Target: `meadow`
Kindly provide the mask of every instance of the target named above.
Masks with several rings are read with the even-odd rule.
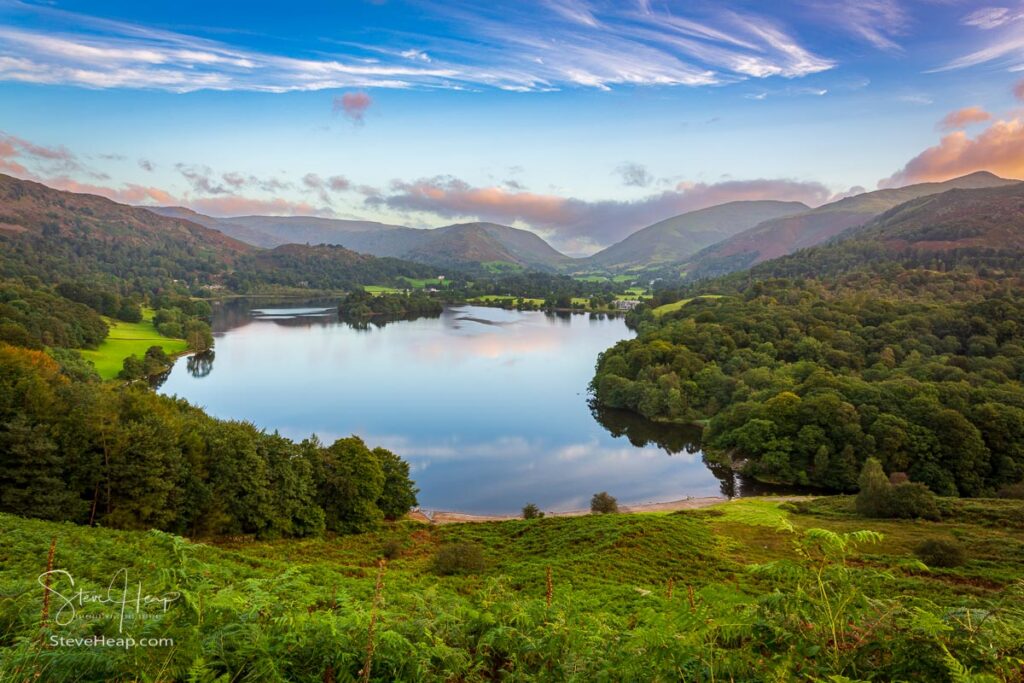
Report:
[[[258,541],[244,536],[200,544],[159,532],[129,532],[87,528],[0,516],[0,679],[71,681],[181,680],[200,681],[400,681],[833,680],[1019,681],[1024,667],[1024,501],[944,499],[944,522],[868,520],[855,516],[848,496],[795,501],[741,500],[701,510],[656,514],[618,514],[436,526],[407,521],[389,524],[377,532],[301,540]],[[151,596],[179,596],[145,621],[126,621],[125,634],[174,639],[171,647],[110,649],[48,645],[54,636],[118,635],[117,609],[88,602],[67,625],[58,625],[56,596],[47,613],[37,576],[46,570],[52,542],[55,549],[51,566],[73,575],[76,590],[103,592],[121,568]],[[913,553],[924,538],[955,540],[968,550],[966,562],[957,568],[926,567]]]
[[[187,350],[186,340],[166,337],[159,333],[152,322],[154,310],[143,308],[143,321],[136,323],[131,323],[104,317],[109,329],[108,337],[94,350],[81,350],[81,356],[92,363],[103,380],[115,379],[122,368],[124,359],[133,354],[141,358],[145,355],[146,350],[152,346],[161,346],[166,354],[170,356],[181,353]]]

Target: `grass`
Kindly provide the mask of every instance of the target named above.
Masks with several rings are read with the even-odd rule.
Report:
[[[366,285],[362,287],[365,291],[374,295],[387,294],[399,294],[404,292],[404,290],[388,286],[370,285]]]
[[[150,309],[143,309],[143,321],[136,323],[131,323],[104,318],[110,328],[109,334],[96,350],[85,350],[81,352],[83,358],[92,362],[100,376],[105,380],[114,379],[122,368],[124,359],[133,354],[142,358],[148,348],[155,345],[161,346],[169,356],[184,352],[188,348],[185,340],[161,336],[152,322],[154,312]]]
[[[697,297],[684,299],[657,307],[653,311],[654,315],[658,317],[662,316],[666,314],[680,310],[689,303],[695,299],[716,299],[721,298],[721,295],[702,295]]]
[[[389,555],[379,608],[372,680],[708,680],[692,663],[713,660],[722,680],[758,680],[774,666],[776,680],[827,680],[830,676],[795,670],[836,671],[803,646],[785,651],[788,625],[770,614],[777,602],[800,594],[785,585],[794,569],[766,575],[770,567],[802,562],[794,541],[804,529],[818,528],[840,533],[870,528],[885,534],[881,542],[850,549],[847,565],[853,581],[871,600],[888,599],[933,610],[905,635],[913,652],[940,651],[924,634],[931,620],[989,608],[967,640],[982,642],[997,624],[1010,624],[1009,643],[1017,638],[1004,608],[1020,581],[1024,533],[1024,501],[947,501],[945,522],[868,520],[855,516],[848,496],[797,501],[740,500],[705,509],[664,514],[620,514],[432,526],[411,522],[392,523],[374,533],[340,537],[263,541],[242,537],[194,544],[163,533],[116,531],[0,516],[0,679],[85,680],[356,680],[367,650],[367,632],[382,552]],[[51,539],[56,539],[55,567],[72,573],[76,590],[104,592],[115,572],[122,568],[152,596],[178,591],[182,596],[167,613],[130,630],[175,637],[175,648],[94,653],[37,647],[42,592],[35,578],[45,569]],[[955,537],[968,549],[969,561],[961,568],[926,570],[913,559],[913,546],[928,537]],[[437,577],[430,568],[439,547],[469,543],[483,551],[484,569],[466,575]],[[117,631],[109,605],[88,604],[79,611],[92,616],[52,630],[69,636]],[[761,631],[742,636],[753,618],[750,605],[760,599],[769,611]],[[981,671],[984,666],[949,641],[952,654]],[[917,680],[947,680],[945,672],[920,668]],[[794,634],[813,638],[813,613]],[[896,648],[883,634],[864,650]],[[1018,642],[999,651],[1007,657],[1024,657]],[[869,604],[862,625],[875,623],[879,616]]]
[[[540,298],[517,297],[504,295],[483,295],[468,299],[469,302],[498,303],[506,302],[513,303],[519,300],[525,303],[540,306],[544,304],[544,299]]]
[[[429,285],[433,286],[437,286],[439,281],[437,278],[413,278],[402,276],[399,278],[407,282],[412,289],[423,289]],[[442,283],[446,288],[449,285],[447,280]],[[365,288],[369,291],[369,287]]]

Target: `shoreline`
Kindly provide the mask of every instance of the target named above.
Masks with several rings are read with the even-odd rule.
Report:
[[[477,514],[419,508],[416,508],[407,515],[407,519],[434,525],[458,523],[473,523],[507,521],[523,519],[521,515],[513,514]],[[705,497],[689,497],[671,501],[620,506],[619,514],[630,514],[656,512],[669,512],[705,508],[730,501],[730,499],[719,496],[709,496]],[[588,508],[575,510],[551,512],[544,511],[545,517],[576,517],[592,514]],[[804,496],[754,496],[753,498],[783,501],[806,498]]]

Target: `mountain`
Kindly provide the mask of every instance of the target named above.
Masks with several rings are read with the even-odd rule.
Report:
[[[1019,181],[1003,179],[987,172],[979,172],[944,182],[918,184],[896,189],[879,190],[845,198],[796,215],[768,220],[698,252],[683,268],[689,278],[702,278],[744,269],[756,264],[822,243],[852,228],[863,225],[891,208],[920,197],[942,193],[954,189],[972,189],[1012,185]]]
[[[208,218],[183,209],[167,215],[118,203],[99,196],[55,190],[44,185],[0,174],[0,278],[34,278],[51,283],[81,280],[115,282],[128,289],[156,292],[183,285],[193,288],[221,284],[238,291],[250,291],[265,285],[274,285],[338,289],[359,285],[398,282],[400,277],[419,278],[436,276],[435,269],[421,264],[360,254],[339,246],[322,248],[293,245],[262,249],[186,218]]]
[[[182,207],[157,207],[149,209],[162,215],[182,217],[224,233],[252,245],[270,248],[286,244],[337,245],[359,252],[381,257],[394,257],[442,267],[477,265],[492,262],[505,262],[536,269],[553,270],[572,261],[532,232],[496,224],[484,222],[457,224],[434,229],[417,229],[374,222],[306,217],[247,216],[223,218],[207,216]]]
[[[399,226],[370,221],[332,219],[307,216],[288,216],[284,217],[255,215],[234,217],[211,217],[183,207],[145,207],[160,215],[180,217],[219,231],[251,245],[267,248],[271,248],[287,244],[343,244],[344,235],[407,229]]]
[[[686,213],[664,220],[637,231],[621,241],[579,262],[583,267],[621,270],[681,262],[707,246],[714,244],[765,221],[808,211],[810,207],[799,202],[765,201],[736,201]]]
[[[181,218],[155,215],[147,210],[118,203],[100,196],[60,191],[38,183],[0,174],[0,234],[11,236],[34,236],[67,242],[92,241],[115,245],[123,249],[146,248],[158,252],[171,246],[192,252],[206,252],[224,258],[251,251],[253,247],[220,232]]]

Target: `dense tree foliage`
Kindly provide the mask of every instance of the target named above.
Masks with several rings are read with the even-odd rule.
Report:
[[[720,299],[696,299],[676,313],[654,320],[649,313],[633,317],[641,332],[637,339],[621,342],[601,356],[593,386],[597,400],[608,406],[633,410],[650,419],[685,422],[708,420],[704,446],[745,463],[745,471],[765,480],[816,485],[836,490],[853,490],[865,458],[876,456],[887,471],[903,471],[941,495],[983,495],[1024,478],[1024,317],[1024,300],[963,269],[949,274],[923,274],[933,298],[955,290],[958,300],[939,302],[909,295],[900,299],[864,288],[851,294],[843,285],[812,280],[766,280],[753,282]]]
[[[397,516],[400,505],[415,505],[415,489],[397,456],[381,449],[370,450],[357,438],[342,439],[325,448],[313,439],[298,444],[248,424],[215,420],[185,402],[158,395],[139,385],[118,386],[70,380],[58,363],[45,353],[1,344],[0,349],[0,511],[35,517],[134,529],[156,528],[192,535],[247,533],[270,537],[314,535],[326,527],[338,531],[366,530],[386,516]]]
[[[0,281],[0,341],[24,347],[40,349],[46,347],[94,348],[107,336],[108,328],[98,314],[85,305],[73,302],[53,292],[41,287],[34,288],[17,283]]]
[[[423,292],[389,293],[374,295],[361,288],[352,291],[342,298],[338,306],[339,315],[344,320],[359,323],[364,323],[372,320],[376,322],[385,322],[389,320],[408,319],[423,317],[437,317],[442,313],[444,305],[441,299]]]

